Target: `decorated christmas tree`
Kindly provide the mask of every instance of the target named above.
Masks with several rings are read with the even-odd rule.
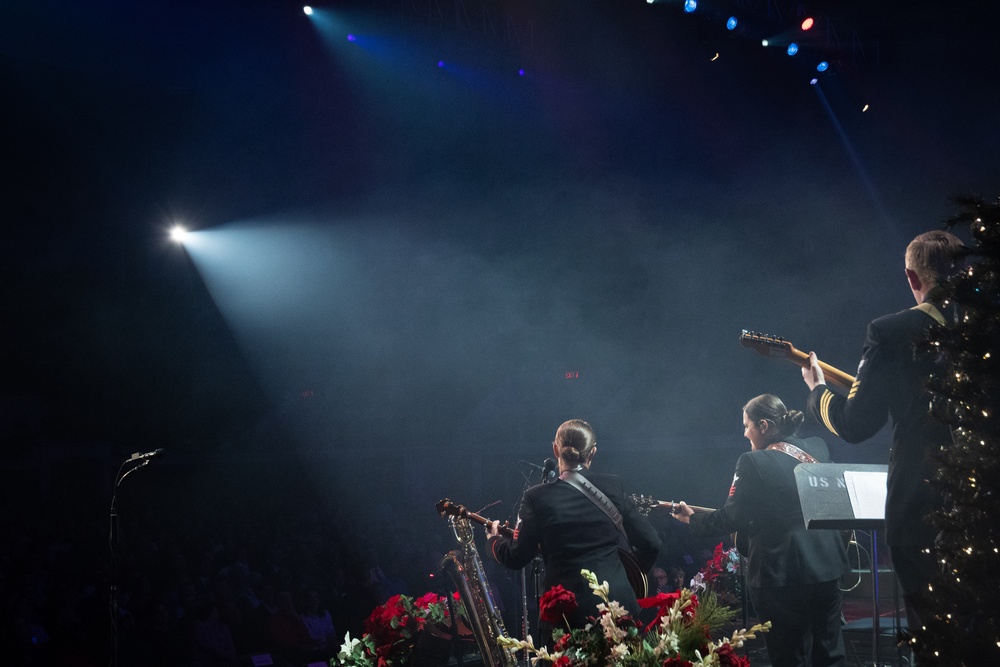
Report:
[[[924,348],[939,355],[942,370],[930,380],[933,415],[952,426],[953,444],[939,452],[939,472],[935,481],[947,502],[932,518],[940,531],[936,552],[941,570],[927,594],[935,612],[924,628],[912,629],[914,650],[922,664],[959,665],[1000,665],[1000,202],[990,203],[974,197],[956,198],[960,213],[945,223],[950,227],[967,228],[971,237],[964,268],[947,286],[948,296],[957,305],[960,316],[955,326],[934,330]]]

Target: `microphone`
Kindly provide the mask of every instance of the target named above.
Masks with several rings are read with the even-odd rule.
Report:
[[[150,459],[164,455],[165,451],[163,448],[158,448],[153,451],[144,453],[139,452],[133,453],[130,457],[129,461],[147,461]]]
[[[543,483],[549,483],[555,481],[558,477],[558,464],[555,458],[549,457],[543,462],[542,473]]]

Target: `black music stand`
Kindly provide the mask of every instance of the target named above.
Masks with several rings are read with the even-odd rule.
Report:
[[[851,476],[857,485],[881,484],[883,489],[876,489],[884,493],[887,465],[858,464],[804,463],[796,466],[794,473],[806,529],[867,530],[872,531],[872,550],[871,557],[873,621],[872,626],[873,665],[880,667],[879,644],[879,628],[877,531],[884,527],[884,503],[879,507],[860,508],[856,515],[845,473],[875,473],[867,475]]]

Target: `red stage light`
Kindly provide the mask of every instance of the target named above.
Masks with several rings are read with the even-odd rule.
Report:
[[[809,17],[804,20],[801,25],[801,29],[804,31],[808,31],[813,27],[815,22],[813,18]]]

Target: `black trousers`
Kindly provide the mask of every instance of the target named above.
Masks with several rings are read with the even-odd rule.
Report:
[[[842,632],[841,595],[838,580],[818,583],[769,588],[750,588],[750,595],[759,619],[763,622],[770,620],[772,624],[771,630],[763,635],[772,667],[808,667],[847,666],[845,645]]]
[[[889,550],[894,572],[904,596],[908,628],[912,634],[923,625],[923,620],[929,617],[932,610],[927,606],[928,586],[938,570],[932,548],[930,553],[922,552],[929,546],[913,545],[893,545]]]

